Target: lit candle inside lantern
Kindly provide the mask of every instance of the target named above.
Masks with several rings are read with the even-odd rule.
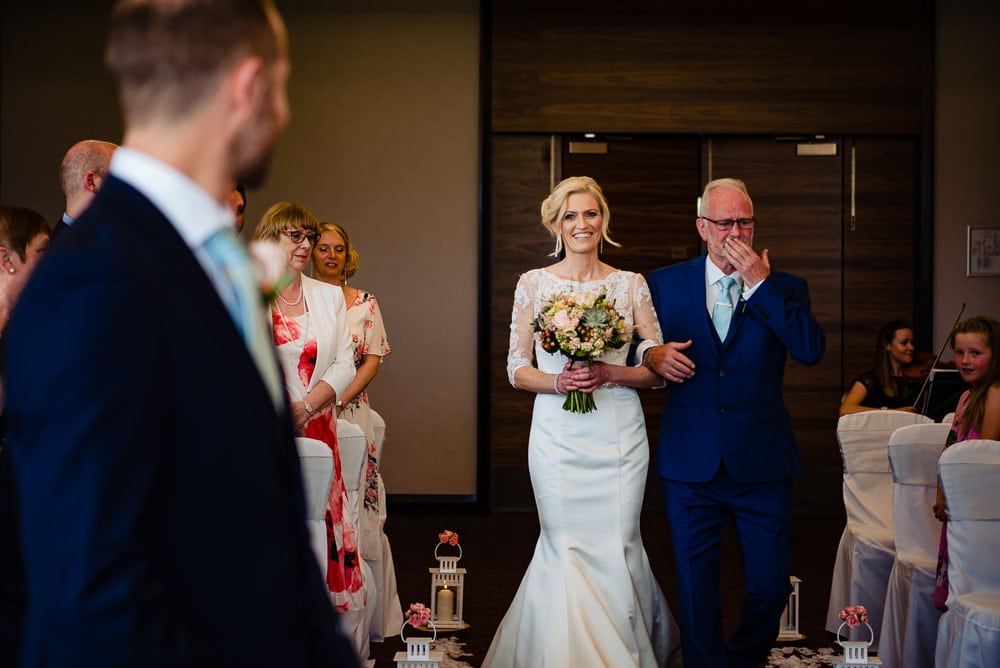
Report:
[[[454,614],[454,592],[446,587],[438,590],[436,601],[436,605],[437,619],[441,621],[452,621]]]

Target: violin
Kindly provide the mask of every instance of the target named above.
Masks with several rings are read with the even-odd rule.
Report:
[[[936,358],[934,354],[929,352],[916,352],[913,361],[903,367],[900,375],[906,378],[915,379],[921,379],[926,378],[929,374],[931,369],[935,368]],[[953,361],[948,363],[953,365]],[[936,368],[943,368],[939,366]]]
[[[920,390],[913,404],[913,408],[916,409],[921,397],[927,388],[930,377],[929,373],[931,369],[935,368],[948,343],[947,339],[937,354],[926,373]],[[963,302],[954,323],[949,331],[953,330],[960,320],[967,304]],[[954,368],[954,362],[951,362],[951,367]],[[919,355],[915,355],[915,363]],[[912,366],[913,364],[907,366]]]

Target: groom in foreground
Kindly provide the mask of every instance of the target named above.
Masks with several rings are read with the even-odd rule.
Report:
[[[260,290],[253,280],[246,255],[234,237],[229,192],[236,181],[259,186],[276,141],[289,116],[286,87],[289,68],[285,26],[270,0],[121,0],[112,14],[106,60],[118,86],[125,124],[123,144],[112,159],[109,177],[79,220],[66,230],[35,271],[6,333],[7,434],[19,494],[29,604],[22,666],[131,668],[216,666],[313,668],[358,666],[352,647],[341,633],[307,535],[301,476],[285,394],[270,340]]]
[[[751,247],[755,223],[752,203],[743,181],[722,178],[707,184],[695,225],[708,250],[695,260],[651,272],[649,284],[666,344],[638,351],[645,365],[669,381],[657,457],[675,557],[682,649],[685,668],[755,667],[764,662],[776,637],[780,616],[789,595],[792,477],[803,470],[782,390],[787,353],[806,366],[818,363],[825,352],[825,335],[810,311],[810,299],[805,279],[771,269],[766,248],[760,255]],[[742,553],[746,586],[740,625],[728,642],[723,638],[720,585],[720,544],[729,516],[734,522]]]

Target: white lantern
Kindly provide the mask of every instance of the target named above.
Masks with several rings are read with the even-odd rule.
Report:
[[[429,649],[431,638],[414,638],[407,640],[407,652],[397,652],[394,657],[397,668],[440,668],[444,653],[440,651],[433,651]]]
[[[778,641],[796,641],[804,639],[805,635],[799,632],[799,618],[800,588],[801,580],[795,576],[791,576],[790,581],[792,588],[786,607],[783,612],[779,624]]]
[[[464,629],[468,626],[463,620],[464,604],[464,580],[467,569],[456,566],[462,555],[462,549],[458,541],[458,534],[447,530],[438,536],[440,540],[435,549],[435,557],[439,564],[437,568],[429,568],[431,579],[431,620],[437,628],[445,630]],[[443,556],[438,551],[446,545],[458,548],[458,554]]]
[[[837,642],[844,650],[843,656],[835,658],[837,668],[856,668],[860,666],[866,666],[883,665],[879,658],[868,656],[868,650],[874,641],[874,631],[867,622],[867,614],[863,606],[848,606],[840,614],[840,619],[844,620],[837,630]],[[844,627],[850,625],[857,627],[864,625],[867,629],[870,637],[869,641],[857,641],[841,640],[840,637]]]
[[[405,638],[406,627],[410,625],[410,621],[404,621],[400,631],[400,635],[406,643],[407,648],[405,652],[397,652],[394,657],[397,668],[440,668],[445,653],[431,650],[431,643],[436,640],[437,630],[432,622],[428,621],[428,625],[433,629],[433,638],[417,637]],[[414,604],[410,609],[419,608],[426,614],[426,608],[421,604]]]

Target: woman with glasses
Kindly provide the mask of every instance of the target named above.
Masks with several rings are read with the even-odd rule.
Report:
[[[335,222],[322,222],[319,228],[320,236],[312,255],[315,279],[340,287],[343,292],[348,326],[354,348],[355,378],[345,391],[338,396],[338,416],[360,427],[365,434],[368,450],[363,487],[358,504],[360,543],[362,551],[372,570],[378,592],[371,634],[371,641],[382,642],[387,637],[398,635],[403,619],[390,545],[384,530],[386,515],[385,487],[380,473],[381,461],[380,447],[375,436],[376,415],[370,406],[367,389],[378,373],[383,359],[391,353],[379,306],[373,294],[348,285],[348,281],[359,269],[359,257],[345,228]]]
[[[354,522],[342,473],[336,433],[336,402],[354,378],[353,349],[347,324],[342,290],[303,275],[303,269],[311,258],[313,245],[319,236],[319,222],[312,212],[297,203],[279,202],[267,210],[254,231],[253,240],[274,242],[284,253],[291,282],[279,291],[271,305],[271,317],[275,348],[284,374],[295,433],[327,443],[333,453],[335,474],[329,497],[326,520],[329,543],[326,583],[335,607],[340,612],[360,611],[366,604],[365,573],[371,574],[359,556],[357,527]],[[360,655],[368,656],[367,632],[345,629],[354,640]]]

